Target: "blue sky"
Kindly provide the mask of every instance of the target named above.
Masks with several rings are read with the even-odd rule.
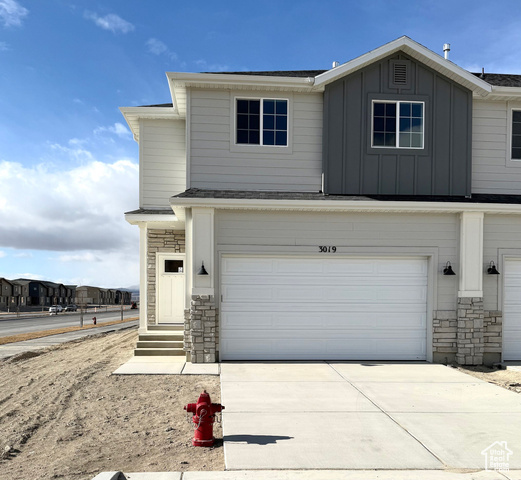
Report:
[[[193,2],[118,0],[109,1],[39,0],[0,0],[0,277],[46,279],[65,283],[124,287],[138,284],[138,229],[125,223],[122,213],[138,207],[138,149],[117,107],[170,102],[165,71],[212,71],[328,69],[333,61],[345,62],[405,34],[441,55],[443,43],[452,43],[451,61],[473,71],[521,74],[521,18],[519,0],[488,2],[478,0],[453,2],[380,0],[358,1],[197,1]]]

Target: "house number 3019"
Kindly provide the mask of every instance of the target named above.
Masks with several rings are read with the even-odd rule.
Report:
[[[335,253],[337,249],[337,247],[335,246],[319,246],[319,252],[322,253]]]

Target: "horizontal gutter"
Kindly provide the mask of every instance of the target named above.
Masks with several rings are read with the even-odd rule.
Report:
[[[200,207],[220,209],[261,210],[323,211],[338,212],[422,213],[448,213],[477,212],[501,214],[521,214],[521,204],[497,204],[450,202],[404,202],[382,201],[355,201],[323,200],[291,200],[221,199],[173,197],[169,200],[173,208],[178,207]]]
[[[309,77],[305,78],[301,77],[277,77],[254,75],[241,75],[219,74],[167,72],[167,77],[178,86],[203,86],[228,87],[232,86],[245,88],[246,87],[260,87],[299,88],[297,89],[307,88],[311,89],[314,84],[314,77]]]

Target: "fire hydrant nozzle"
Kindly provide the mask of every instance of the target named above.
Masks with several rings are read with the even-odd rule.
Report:
[[[213,425],[215,421],[215,414],[222,411],[225,407],[220,404],[211,403],[210,395],[204,390],[201,394],[197,402],[188,404],[184,408],[186,411],[193,414],[192,421],[195,427],[194,436],[192,440],[192,446],[204,446],[209,447],[214,445],[213,429]]]

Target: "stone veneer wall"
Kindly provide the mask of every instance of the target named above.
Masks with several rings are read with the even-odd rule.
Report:
[[[216,306],[214,297],[206,295],[192,295],[190,309],[185,310],[184,345],[184,350],[190,353],[190,361],[193,363],[215,363],[218,359],[219,342],[218,333],[218,311]]]
[[[450,363],[455,361],[455,356],[457,352],[457,338],[458,328],[457,311],[433,311],[433,361],[437,363]]]
[[[147,244],[148,244],[147,259],[147,324],[152,325],[156,324],[156,253],[185,253],[185,232],[181,232],[167,229],[149,229],[147,232]]]
[[[454,311],[433,311],[433,360],[437,363],[450,363],[455,361],[458,350],[458,333],[462,333],[461,340],[471,339],[471,342],[460,342],[461,348],[470,348],[463,345],[465,343],[472,343],[472,338],[476,338],[475,333],[478,333],[477,339],[479,339],[479,332],[472,332],[467,330],[470,328],[474,329],[476,317],[480,325],[479,316],[479,306],[477,312],[473,310],[473,314],[478,316],[472,318],[466,317],[466,319],[461,318],[460,331],[458,332],[458,312]],[[480,345],[483,349],[483,356],[482,363],[490,365],[501,361],[502,345],[502,311],[483,311],[483,333],[482,344],[475,340],[473,345]],[[467,314],[467,304],[461,304],[461,310],[465,309],[465,314]]]
[[[479,365],[483,364],[484,347],[484,321],[483,298],[479,297],[460,297],[458,300],[458,326],[456,362],[461,365]]]
[[[501,311],[484,311],[484,363],[491,364],[501,362],[502,346],[502,337],[503,319]]]

